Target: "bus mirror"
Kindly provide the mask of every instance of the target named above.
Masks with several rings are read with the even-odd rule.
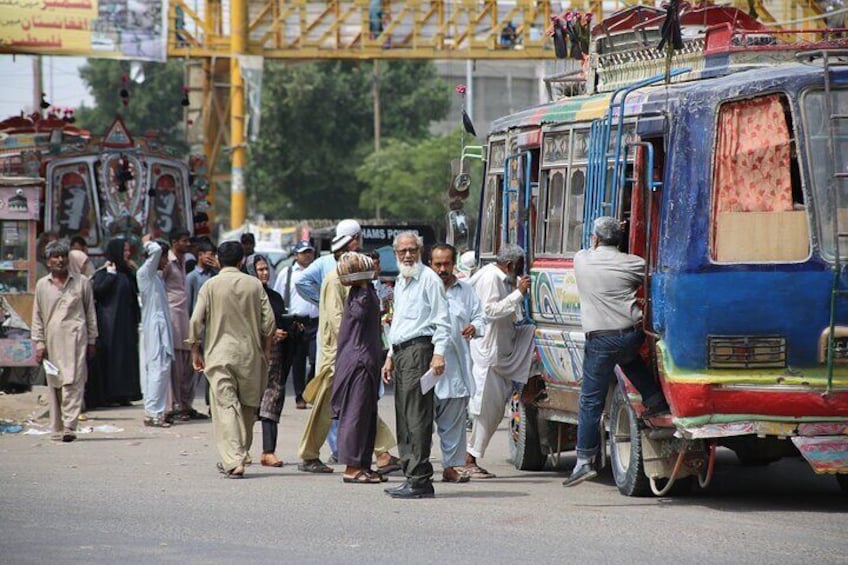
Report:
[[[470,184],[470,175],[466,173],[459,173],[454,179],[453,188],[458,192],[467,195]]]
[[[447,231],[446,237],[446,241],[460,250],[467,249],[469,232],[468,228],[467,219],[464,213],[460,210],[452,210],[448,212]]]

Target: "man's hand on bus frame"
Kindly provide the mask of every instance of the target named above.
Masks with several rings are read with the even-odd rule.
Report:
[[[518,280],[517,287],[521,293],[526,295],[530,288],[531,284],[531,280],[529,275],[524,275]]]

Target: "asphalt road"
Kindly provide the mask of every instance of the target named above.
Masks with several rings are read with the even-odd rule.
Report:
[[[437,483],[435,500],[391,500],[378,485],[343,485],[340,466],[333,475],[313,475],[296,471],[296,452],[307,411],[296,411],[289,398],[281,424],[279,456],[288,463],[280,470],[251,465],[244,480],[226,480],[214,469],[217,458],[208,421],[181,424],[165,431],[141,427],[141,406],[93,412],[87,426],[113,425],[124,431],[87,433],[71,444],[52,443],[47,436],[12,434],[0,436],[0,563],[305,563],[579,563],[590,565],[605,563],[848,563],[848,500],[831,476],[815,476],[803,460],[788,459],[763,468],[742,468],[731,453],[721,451],[713,483],[705,492],[678,498],[628,498],[619,494],[607,470],[595,481],[566,490],[559,483],[573,464],[573,453],[562,457],[561,470],[536,473],[518,472],[507,461],[506,419],[482,462],[498,478],[459,485]],[[381,413],[393,425],[392,399],[381,400]],[[260,426],[256,426],[254,445],[261,446]],[[402,479],[393,475],[389,487]]]

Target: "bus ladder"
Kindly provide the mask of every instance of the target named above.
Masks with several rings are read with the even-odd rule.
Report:
[[[605,215],[616,217],[617,212],[619,185],[623,185],[626,162],[622,157],[623,126],[625,113],[625,103],[628,95],[638,89],[666,80],[666,74],[664,73],[615,90],[611,97],[606,117],[594,120],[591,125],[587,159],[587,183],[584,212],[584,229],[582,246],[587,249],[590,245],[593,223],[596,218]],[[613,178],[608,195],[606,190],[607,178],[607,166],[611,159],[613,164]],[[670,70],[671,77],[690,72],[690,67]],[[616,130],[616,141],[614,149],[610,152],[611,131],[614,126]],[[613,126],[614,117],[619,118]],[[617,116],[614,111],[617,107]]]
[[[834,245],[833,276],[830,303],[829,331],[827,343],[827,380],[825,396],[832,392],[836,347],[835,329],[837,322],[837,306],[840,299],[848,295],[848,290],[839,289],[839,281],[843,265],[841,240],[848,237],[848,232],[839,228],[839,211],[842,207],[841,195],[848,186],[848,174],[843,157],[838,150],[837,137],[840,122],[848,123],[848,113],[839,113],[836,104],[836,95],[832,89],[831,71],[836,67],[848,67],[848,50],[821,50],[820,54],[822,58],[824,76],[825,110],[829,120],[828,137],[828,149],[833,171],[828,188],[832,199],[833,209],[831,227]]]

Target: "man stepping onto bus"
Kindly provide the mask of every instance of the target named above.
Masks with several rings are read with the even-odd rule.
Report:
[[[594,221],[590,248],[578,252],[574,259],[575,276],[579,294],[582,325],[586,338],[578,416],[577,461],[571,475],[563,482],[563,486],[570,487],[597,476],[594,461],[600,444],[600,422],[610,382],[615,378],[614,369],[617,364],[640,394],[647,409],[640,417],[649,418],[668,411],[668,405],[650,369],[639,354],[645,336],[642,327],[642,311],[637,303],[636,292],[643,281],[645,262],[641,257],[621,252],[618,248],[623,236],[619,221],[611,217],[599,217]]]

